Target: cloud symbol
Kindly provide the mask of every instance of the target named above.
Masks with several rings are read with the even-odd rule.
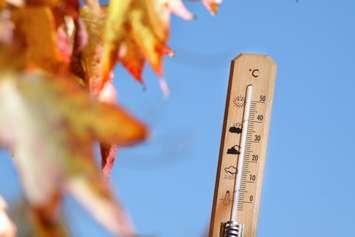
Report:
[[[237,172],[237,168],[234,166],[227,166],[229,167],[225,167],[224,170],[227,174],[232,175],[236,174]]]

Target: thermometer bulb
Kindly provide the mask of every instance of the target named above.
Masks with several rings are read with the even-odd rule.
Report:
[[[238,224],[237,222],[233,221],[229,221],[224,224],[223,233],[222,237],[243,237],[244,224]]]

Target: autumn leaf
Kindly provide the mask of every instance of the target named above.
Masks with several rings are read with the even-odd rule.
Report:
[[[123,43],[122,42],[120,50],[118,53],[117,58],[122,64],[131,74],[135,79],[141,83],[143,83],[142,74],[144,68],[145,62],[145,58],[142,54],[137,43],[129,36],[127,36],[127,40]]]
[[[14,155],[13,159],[21,176],[26,196],[33,209],[46,220],[51,220],[55,223],[57,219],[57,211],[64,191],[72,195],[85,207],[90,211],[97,220],[113,233],[122,236],[133,236],[133,228],[122,207],[112,194],[101,174],[95,162],[92,148],[96,140],[108,144],[131,145],[146,138],[147,132],[144,126],[121,108],[116,106],[91,99],[89,95],[70,80],[37,73],[21,75],[2,72],[0,80],[0,144],[9,148]]]
[[[118,150],[116,145],[114,145],[106,143],[100,143],[101,158],[102,162],[101,163],[103,176],[108,179],[110,177],[117,155],[117,150]],[[112,81],[107,81],[103,89],[100,93],[97,100],[111,104],[116,104],[117,100],[116,91],[113,84],[112,85]]]
[[[166,55],[173,55],[172,50],[168,47],[167,42],[169,38],[170,17],[172,12],[186,20],[193,19],[193,15],[187,10],[181,0],[112,0],[108,7],[104,35],[102,63],[102,77],[95,83],[96,90],[100,90],[104,84],[110,77],[112,69],[117,61],[121,62],[138,81],[142,81],[141,75],[145,61],[149,63],[157,75],[161,78],[163,73],[162,58]],[[203,3],[211,12],[215,13],[221,0],[204,0]]]
[[[108,9],[108,15],[106,19],[105,27],[104,36],[105,41],[103,47],[102,72],[101,76],[98,80],[97,85],[97,90],[101,90],[104,83],[109,79],[111,71],[113,67],[113,64],[116,60],[117,53],[119,48],[119,44],[122,39],[124,32],[124,28],[123,28],[126,18],[127,13],[131,4],[132,0],[121,0],[123,1],[111,0]]]
[[[80,20],[85,24],[88,37],[87,45],[79,52],[74,60],[80,60],[80,67],[86,86],[91,94],[95,96],[101,101],[112,104],[116,104],[116,91],[110,80],[106,82],[106,83],[102,90],[97,90],[98,87],[96,83],[101,79],[101,65],[100,60],[102,56],[103,36],[102,36],[104,25],[104,12],[97,8],[97,5],[93,0],[90,5],[83,7],[80,12]],[[111,173],[117,153],[117,149],[116,145],[101,143],[100,147],[102,163],[102,170],[104,177],[108,178]]]
[[[167,44],[169,37],[171,13],[189,21],[195,17],[184,5],[183,0],[111,0],[107,9],[101,6],[98,0],[87,0],[79,12],[80,2],[76,0],[0,0],[0,145],[9,149],[21,178],[27,199],[31,207],[31,217],[36,226],[37,236],[44,237],[63,237],[68,235],[59,220],[59,212],[64,194],[70,194],[75,198],[102,224],[115,235],[126,236],[134,236],[134,230],[122,206],[109,189],[107,180],[116,157],[117,146],[128,146],[143,140],[147,135],[146,127],[116,104],[116,92],[112,84],[113,68],[117,62],[121,63],[138,82],[143,83],[142,74],[145,64],[149,64],[160,79],[160,86],[167,92],[167,85],[163,79],[163,57],[173,53]],[[100,144],[103,169],[102,174],[95,163],[93,147],[96,143]],[[220,0],[201,0],[211,13],[215,14]]]
[[[102,58],[103,36],[104,22],[105,18],[104,11],[97,9],[97,5],[91,2],[91,6],[85,6],[81,9],[80,14],[81,19],[85,25],[88,33],[88,42],[78,56],[81,62],[81,66],[85,83],[88,88],[90,93],[98,97],[99,101],[104,101],[108,103],[115,104],[116,102],[116,92],[110,80],[106,82],[102,89],[97,89],[102,87],[97,84],[101,79],[101,64],[100,59]],[[144,64],[144,59],[140,53],[135,53],[136,46],[125,48],[129,50],[121,60],[123,65],[141,82],[141,75]],[[110,175],[117,155],[117,147],[114,145],[102,143],[101,142],[100,147],[102,162],[102,170],[103,174],[107,179]],[[132,40],[127,43],[134,43]]]
[[[68,65],[71,58],[74,45],[73,44],[74,20],[71,16],[57,10],[44,5],[34,6],[26,6],[12,9],[11,11],[7,9],[3,10],[0,14],[0,67],[10,68],[11,67],[20,70],[25,70],[40,69],[63,74],[68,73]],[[36,3],[33,0],[32,4]]]
[[[194,18],[194,16],[189,10],[188,11],[184,5],[182,0],[166,0],[162,2],[164,8],[164,5],[173,13],[182,18],[186,20],[190,20]]]
[[[162,78],[162,56],[173,53],[167,46],[167,42],[169,35],[170,14],[173,13],[187,20],[193,19],[193,15],[187,10],[181,0],[156,1],[140,0],[136,1],[126,0],[112,0],[107,10],[99,8],[98,3],[94,1],[87,1],[88,5],[83,7],[80,12],[80,16],[86,26],[88,34],[88,43],[79,55],[84,78],[87,86],[91,94],[95,96],[99,96],[104,86],[111,80],[112,74],[112,69],[116,61],[121,62],[124,67],[130,72],[137,81],[143,83],[142,74],[146,60],[150,63],[154,71],[159,75],[161,88],[166,95],[169,91],[168,86]],[[109,176],[116,156],[116,147],[105,144],[100,144],[102,160],[103,172],[106,176]]]
[[[163,55],[170,52],[166,44],[168,37],[169,9],[157,1],[146,1],[146,0],[132,1],[126,0],[122,1],[114,0],[109,3],[104,35],[105,37],[103,52],[102,68],[103,72],[102,77],[102,81],[98,83],[100,87],[109,77],[112,69],[117,59],[121,60],[133,74],[137,80],[141,81],[140,74],[144,64],[143,60],[147,60],[151,65],[153,69],[158,75],[162,75],[162,64],[161,60]]]
[[[53,13],[49,7],[22,7],[24,8],[19,8],[12,11],[12,19],[15,25],[15,42],[17,43],[18,51],[16,56],[24,57],[25,65],[26,68],[42,68],[54,72],[63,70],[64,63],[64,58],[61,54],[58,48],[56,30]]]
[[[222,2],[222,0],[202,0],[205,7],[214,15],[217,13],[218,7]]]
[[[87,6],[84,6],[80,11],[80,18],[83,22],[85,26],[88,35],[88,39],[87,43],[83,48],[79,56],[83,73],[84,80],[91,94],[98,95],[100,91],[95,89],[99,87],[96,82],[99,82],[102,75],[101,64],[103,41],[103,32],[105,16],[102,11],[93,10]]]
[[[101,59],[103,55],[103,51],[104,31],[106,15],[104,11],[95,10],[85,5],[80,12],[80,16],[86,27],[88,34],[88,44],[83,49],[80,56],[81,64],[84,73],[84,77],[90,92],[95,95],[99,94],[102,87],[101,83],[102,71],[102,66]],[[120,52],[115,56],[138,81],[142,82],[141,75],[144,67],[145,59],[141,53],[138,46],[131,37],[127,35],[127,40],[122,44]]]
[[[0,12],[0,44],[10,44],[12,40],[13,36],[13,31],[15,26],[11,20],[11,15],[10,11],[6,10],[4,10]]]
[[[0,237],[15,237],[16,232],[16,228],[7,215],[6,210],[7,206],[5,201],[0,195]]]

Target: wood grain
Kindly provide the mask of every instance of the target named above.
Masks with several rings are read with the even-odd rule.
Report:
[[[238,205],[238,223],[245,224],[245,229],[243,237],[255,237],[258,217],[266,152],[269,127],[274,89],[274,85],[276,73],[276,65],[269,56],[252,54],[240,54],[231,63],[230,75],[221,142],[219,158],[212,211],[209,237],[221,237],[221,225],[230,220],[231,211],[233,204],[233,198],[236,168],[238,163],[238,147],[240,143],[241,131],[248,130],[248,137],[242,180],[242,193],[239,197],[239,202],[243,204]],[[245,101],[246,86],[253,85],[252,106],[248,128],[241,128]]]

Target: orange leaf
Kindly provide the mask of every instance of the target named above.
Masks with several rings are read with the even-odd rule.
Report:
[[[203,0],[203,3],[208,10],[214,15],[216,14],[218,10],[218,6],[222,3],[222,0]]]
[[[170,15],[173,13],[187,20],[193,19],[193,15],[187,10],[181,0],[112,0],[108,6],[107,17],[104,34],[102,65],[102,77],[96,81],[95,85],[100,90],[106,81],[110,79],[112,70],[117,60],[121,62],[138,81],[141,81],[141,74],[143,69],[144,61],[148,61],[156,74],[161,77],[163,73],[163,56],[173,54],[167,44],[169,33]],[[222,0],[204,0],[204,4],[210,11],[215,12],[217,6]]]
[[[138,46],[133,39],[128,39],[123,43],[122,43],[120,52],[118,54],[118,59],[122,64],[133,76],[136,80],[142,83],[142,74],[145,62],[145,59],[139,48],[139,44]]]
[[[116,159],[117,151],[117,146],[112,144],[100,143],[101,158],[102,162],[103,163],[101,163],[103,176],[107,179],[110,177],[113,166]],[[105,85],[98,98],[100,102],[105,102],[111,104],[116,104],[116,92],[114,87],[111,81],[107,81]]]
[[[154,0],[155,1],[141,0],[136,1],[122,0],[112,0],[108,8],[108,13],[105,29],[102,67],[103,71],[101,85],[108,80],[113,67],[117,59],[122,62],[125,67],[132,73],[137,80],[141,81],[141,74],[145,59],[149,62],[154,70],[158,75],[162,75],[162,57],[171,51],[166,45],[169,34],[169,23],[171,10],[166,2]],[[125,7],[117,10],[121,6],[122,2]],[[185,8],[182,12],[187,15],[187,11]]]
[[[38,67],[51,71],[58,71],[63,68],[64,60],[57,47],[56,29],[53,14],[49,7],[25,7],[23,8],[19,8],[12,11],[13,20],[15,24],[15,32],[16,38],[20,43],[24,51],[21,55],[24,55],[27,67],[31,68]]]

